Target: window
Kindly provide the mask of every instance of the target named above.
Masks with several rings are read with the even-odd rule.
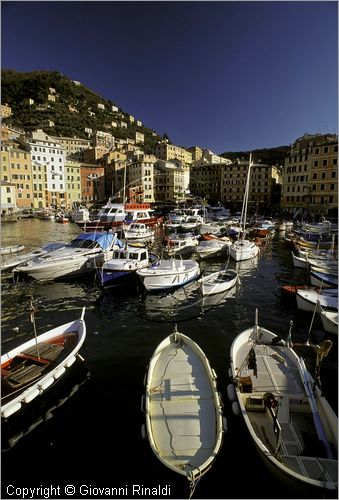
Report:
[[[327,159],[324,159],[322,163],[323,166],[327,166]]]

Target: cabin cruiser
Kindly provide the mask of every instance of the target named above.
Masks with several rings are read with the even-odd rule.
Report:
[[[103,264],[103,262],[112,257],[114,249],[123,246],[123,243],[118,240],[116,233],[87,233],[85,232],[78,235],[70,242],[59,248],[56,248],[39,256],[33,258],[18,266],[14,270],[14,276],[19,277],[28,277],[43,281],[64,278],[83,276],[88,274]]]

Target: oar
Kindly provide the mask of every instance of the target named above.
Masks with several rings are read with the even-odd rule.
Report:
[[[34,313],[35,315],[35,309],[34,309],[32,300],[31,298],[30,305],[30,320],[32,324],[33,322],[33,327],[34,331],[35,339],[37,353],[37,357],[40,359],[39,347],[38,345],[36,328],[35,319]]]
[[[312,384],[309,373],[306,367],[303,359],[298,357],[298,367],[299,371],[312,412],[313,419],[319,440],[323,443],[326,451],[327,458],[334,459],[333,454],[328,441],[321,421],[316,402],[312,388]]]

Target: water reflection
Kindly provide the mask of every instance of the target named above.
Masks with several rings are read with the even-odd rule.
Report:
[[[85,384],[90,378],[90,373],[85,363],[77,358],[77,360],[66,375],[51,389],[32,402],[17,414],[10,419],[1,422],[1,437],[2,451],[8,450],[16,445],[22,439],[31,434],[31,439],[35,440],[39,431],[39,426],[51,420],[60,413],[60,408],[68,402],[71,398],[75,398],[81,386]]]

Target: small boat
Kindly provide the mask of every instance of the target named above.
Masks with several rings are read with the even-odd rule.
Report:
[[[192,233],[184,233],[182,234],[174,234],[167,238],[167,250],[169,256],[178,255],[185,255],[193,252],[199,243],[198,237]]]
[[[312,285],[317,286],[321,286],[338,287],[338,275],[333,273],[327,273],[319,271],[311,270],[310,273],[310,281]]]
[[[196,251],[201,259],[204,259],[212,257],[217,257],[222,255],[227,252],[231,244],[231,240],[227,237],[221,237],[219,238],[213,238],[200,241],[200,242],[196,248]]]
[[[318,307],[324,331],[337,335],[338,335],[338,312],[336,311],[332,311],[323,309],[319,304]]]
[[[228,269],[222,270],[206,275],[199,279],[199,283],[201,284],[201,290],[203,295],[210,295],[224,292],[230,289],[235,286],[239,279],[238,273],[233,270]]]
[[[271,331],[258,326],[257,313],[255,325],[241,332],[232,343],[230,353],[232,383],[227,388],[227,394],[232,403],[233,413],[242,415],[246,426],[257,448],[267,465],[271,465],[284,481],[318,487],[319,491],[328,490],[338,490],[338,419],[322,392],[306,368],[304,361],[294,352],[290,339],[291,329],[286,342]],[[319,358],[327,356],[329,341],[325,341],[319,346],[313,346],[322,354]]]
[[[68,223],[69,221],[69,219],[65,214],[61,213],[57,213],[55,216],[55,221],[59,223]]]
[[[0,255],[6,255],[20,252],[24,250],[25,246],[21,244],[15,244],[17,245],[12,245],[1,247],[0,253],[2,254]]]
[[[97,275],[102,286],[106,289],[113,288],[121,285],[125,285],[131,283],[132,279],[136,277],[136,271],[139,269],[146,268],[158,261],[159,257],[153,253],[149,253],[147,247],[138,247],[127,244],[126,248],[122,248],[113,252],[113,257],[102,264],[101,268],[97,268]]]
[[[334,310],[338,311],[338,288],[328,288],[321,290],[307,289],[301,290],[297,290],[296,297],[298,309],[305,311],[312,312],[314,311],[317,304],[318,303],[322,308]]]
[[[222,406],[216,383],[216,375],[203,351],[193,340],[179,332],[175,328],[173,333],[162,341],[155,350],[149,364],[146,380],[146,397],[142,404],[146,417],[146,433],[143,427],[144,437],[148,436],[149,443],[154,453],[161,462],[173,471],[187,477],[190,483],[192,495],[197,482],[211,467],[222,445],[225,422],[222,415]]]
[[[1,415],[4,420],[8,418],[41,394],[58,380],[75,361],[86,335],[86,327],[84,319],[85,309],[84,307],[80,318],[52,329],[24,343],[1,356]]]
[[[146,290],[154,292],[157,291],[166,291],[178,288],[198,278],[200,274],[200,269],[199,265],[196,261],[171,258],[172,259],[161,259],[153,265],[147,268],[138,270],[136,272],[143,284]]]
[[[60,248],[53,249],[43,255],[37,256],[14,268],[14,275],[28,277],[43,281],[54,280],[62,278],[71,278],[88,275],[103,264],[103,262],[112,257],[114,249],[118,248],[123,245],[118,239],[116,233],[108,233],[104,232],[94,233],[88,233],[84,232],[79,234],[70,242]]]

